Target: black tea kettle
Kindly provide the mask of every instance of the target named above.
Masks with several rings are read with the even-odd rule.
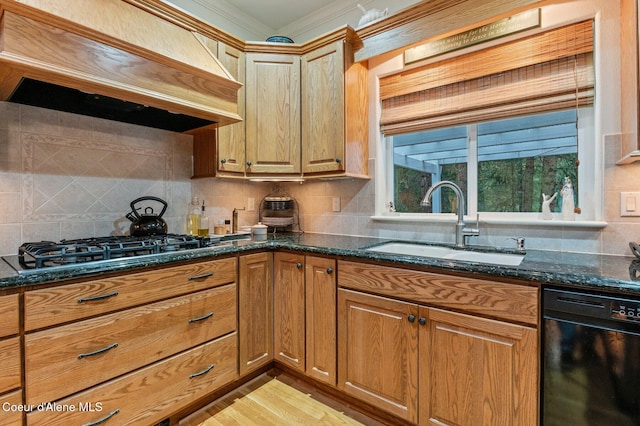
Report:
[[[167,235],[167,223],[161,218],[165,212],[168,204],[163,200],[159,198],[151,196],[145,196],[132,201],[130,205],[133,210],[125,215],[132,223],[130,226],[130,234],[134,236]],[[153,207],[146,207],[142,215],[138,213],[139,207],[136,208],[136,204],[142,201],[155,201],[164,205],[159,215],[154,214]]]

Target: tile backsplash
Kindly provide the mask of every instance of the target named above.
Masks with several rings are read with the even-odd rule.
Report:
[[[298,200],[301,229],[306,232],[370,236],[452,243],[452,228],[446,224],[398,223],[375,222],[371,218],[375,211],[375,159],[370,159],[371,180],[308,181],[303,183],[260,183],[229,179],[192,179],[192,138],[187,135],[0,101],[0,255],[15,254],[21,242],[122,234],[128,231],[130,223],[125,217],[131,201],[141,196],[152,195],[166,200],[169,206],[164,216],[171,232],[185,233],[185,217],[192,194],[205,200],[212,227],[219,220],[230,219],[233,208],[247,208],[249,199],[254,200],[254,209],[239,212],[239,226],[257,223],[260,202],[265,195],[276,192],[285,192]],[[528,248],[621,255],[629,255],[628,241],[640,241],[640,219],[619,216],[619,192],[637,191],[640,180],[640,164],[615,166],[619,148],[617,135],[605,136],[604,197],[606,227],[602,229],[567,228],[513,225],[486,225],[474,243],[508,246],[510,237],[525,236]],[[333,211],[334,198],[339,198],[340,212]]]
[[[0,254],[13,254],[21,242],[125,234],[131,222],[123,216],[130,210],[129,202],[141,196],[152,195],[167,201],[169,205],[165,216],[171,231],[184,232],[183,207],[189,202],[191,190],[190,180],[192,155],[191,136],[34,107],[1,102],[0,110]]]

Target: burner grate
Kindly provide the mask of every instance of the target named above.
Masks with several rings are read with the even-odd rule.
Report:
[[[57,242],[46,241],[25,243],[19,247],[18,254],[20,264],[26,268],[39,268],[120,258],[199,248],[207,246],[210,241],[206,238],[186,235],[169,234],[163,235],[143,237],[121,236],[113,236],[93,238],[64,240]]]

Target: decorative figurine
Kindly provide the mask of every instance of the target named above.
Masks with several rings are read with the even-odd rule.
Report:
[[[543,202],[542,203],[542,218],[545,220],[551,220],[552,218],[552,214],[550,209],[550,205],[554,200],[556,197],[558,193],[556,192],[550,197],[542,193]]]
[[[562,220],[575,220],[575,208],[574,193],[572,183],[570,177],[565,177],[563,181],[563,186],[561,191],[562,203]]]
[[[379,19],[384,17],[388,15],[388,7],[383,10],[376,9],[372,9],[367,11],[362,5],[358,4],[357,3],[357,7],[362,11],[364,15],[360,19],[358,25],[359,27],[364,25],[368,23]]]

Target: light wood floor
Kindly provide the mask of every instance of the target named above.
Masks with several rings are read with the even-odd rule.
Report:
[[[234,425],[249,426],[262,426],[275,425],[279,426],[318,425],[383,425],[378,422],[348,408],[333,400],[318,394],[311,389],[294,381],[282,376],[275,378],[265,374],[255,379],[223,397],[215,401],[207,407],[180,421],[179,426],[230,426]]]

